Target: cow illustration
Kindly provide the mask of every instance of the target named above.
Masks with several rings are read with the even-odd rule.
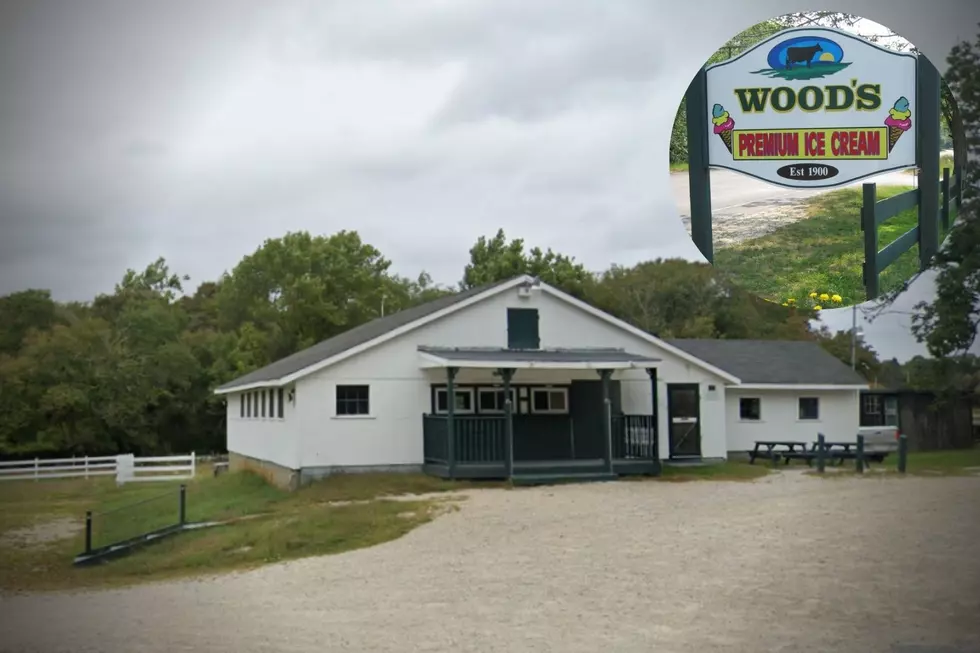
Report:
[[[805,63],[808,68],[815,54],[823,51],[821,45],[817,45],[802,47],[791,47],[786,49],[786,69],[791,69],[794,63]]]

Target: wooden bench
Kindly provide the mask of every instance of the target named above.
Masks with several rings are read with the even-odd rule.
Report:
[[[215,462],[213,465],[213,476],[216,477],[220,474],[224,472],[228,471],[229,462],[225,461],[226,462]]]

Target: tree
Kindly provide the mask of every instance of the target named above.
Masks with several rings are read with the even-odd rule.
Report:
[[[515,239],[508,241],[502,228],[492,238],[480,237],[470,250],[470,262],[465,266],[460,288],[465,289],[498,282],[524,274],[532,275],[579,298],[584,297],[593,275],[571,257],[553,252],[550,248],[544,251],[536,246],[525,252],[523,239]]]
[[[966,144],[965,166],[959,170],[964,174],[963,199],[957,222],[951,230],[945,245],[934,258],[931,266],[936,273],[936,297],[931,301],[917,304],[918,314],[913,317],[913,331],[920,342],[926,343],[929,351],[935,357],[964,355],[975,343],[980,322],[980,232],[980,200],[977,189],[980,178],[976,163],[980,154],[980,35],[974,43],[964,42],[953,48],[948,58],[949,68],[946,80],[956,100]]]
[[[594,305],[645,331],[664,338],[801,339],[813,337],[808,328],[808,316],[761,299],[741,289],[708,264],[690,262],[683,259],[659,259],[629,267],[615,266],[599,276],[589,288],[586,299]]]

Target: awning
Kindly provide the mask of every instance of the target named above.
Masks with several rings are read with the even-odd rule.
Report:
[[[420,368],[444,368],[448,367],[494,369],[504,368],[525,369],[642,369],[655,367],[661,359],[631,353],[622,349],[604,348],[550,349],[531,350],[467,347],[450,348],[419,346]]]

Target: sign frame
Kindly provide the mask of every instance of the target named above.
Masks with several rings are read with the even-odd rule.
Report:
[[[830,41],[827,36],[818,36],[817,33],[829,34],[841,40],[848,39],[864,48],[871,48],[889,56],[912,60],[913,73],[912,87],[909,92],[913,97],[907,99],[918,115],[919,64],[917,54],[897,51],[872,42],[855,34],[829,27],[797,27],[780,31],[732,58],[704,67],[707,97],[710,72],[732,65],[755,52],[795,39],[811,40],[804,37],[813,34],[813,41],[823,40]],[[753,173],[744,166],[726,165],[724,161],[711,161],[709,156],[709,167],[730,170],[781,187],[795,189],[836,188],[846,186],[867,178],[914,167],[920,158],[916,148],[915,163],[904,161],[897,165],[871,170],[859,175],[847,175],[836,181],[831,181],[838,176],[834,174],[824,183],[794,183],[772,178],[778,175],[766,176]],[[800,157],[782,157],[785,164],[793,164],[832,167],[838,161],[849,160],[838,157],[812,158]],[[812,130],[818,132],[833,129],[832,127],[788,127],[777,129],[781,132]],[[705,117],[702,121],[708,140],[719,137],[713,132],[711,121]],[[887,138],[887,129],[882,123],[863,127],[855,127],[856,130],[872,129],[884,131]],[[920,122],[917,116],[913,116],[913,137],[917,142]],[[869,158],[865,160],[888,159],[886,152],[884,157]],[[881,112],[887,112],[886,103],[882,104]],[[711,109],[712,99],[709,95],[706,99]],[[735,163],[740,159],[732,153]],[[766,131],[764,128],[751,131]],[[818,182],[825,180],[813,179]]]

